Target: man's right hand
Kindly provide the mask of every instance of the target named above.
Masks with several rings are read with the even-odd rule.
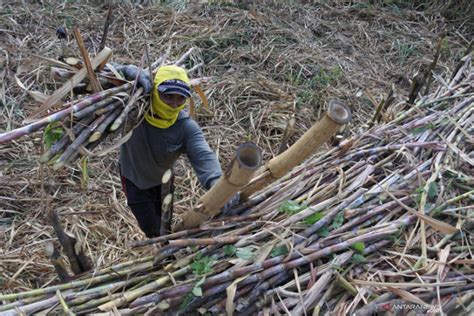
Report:
[[[138,84],[139,85],[143,88],[144,92],[144,94],[149,94],[152,89],[152,81],[148,71],[146,70],[141,69],[138,67],[134,65],[124,65],[126,66],[118,65],[114,64],[115,69],[120,72],[123,73],[124,77],[128,80],[135,80],[137,77]]]

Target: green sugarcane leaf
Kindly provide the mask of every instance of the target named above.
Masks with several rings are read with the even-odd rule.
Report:
[[[320,229],[316,231],[316,234],[321,237],[327,237],[329,234],[329,229],[326,227],[321,227]]]
[[[233,245],[226,245],[223,247],[224,253],[225,255],[229,256],[233,256],[236,252],[236,247]]]
[[[212,258],[208,256],[205,256],[198,259],[195,259],[193,263],[191,265],[191,270],[192,268],[194,274],[197,275],[204,275],[213,271],[212,266],[214,262],[213,258]]]
[[[315,223],[321,219],[324,215],[322,212],[318,212],[309,216],[304,219],[304,223],[311,225]]]
[[[291,215],[293,215],[301,211],[307,207],[305,206],[303,206],[294,201],[288,200],[289,201],[285,201],[278,209],[280,212],[285,213]]]
[[[332,229],[336,229],[342,226],[342,225],[344,221],[344,217],[343,212],[339,212],[333,220],[331,227]]]
[[[270,253],[270,257],[276,257],[282,255],[288,254],[289,251],[288,250],[287,246],[283,245],[281,246],[275,247]]]
[[[357,264],[363,263],[367,262],[367,260],[363,255],[359,254],[354,254],[352,257],[352,261]]]
[[[436,182],[431,182],[428,187],[428,193],[427,191],[428,199],[430,200],[434,200],[438,195],[438,187]]]
[[[192,293],[194,296],[201,297],[203,296],[202,288],[200,287],[195,287],[192,289]]]
[[[362,242],[357,242],[353,244],[352,243],[351,248],[359,252],[360,253],[362,253],[365,249],[365,244]]]
[[[59,122],[53,122],[49,124],[45,127],[44,134],[44,142],[46,149],[52,148],[50,147],[59,140],[60,140],[64,133],[64,132]]]
[[[193,296],[192,293],[188,293],[184,298],[184,299],[181,304],[179,308],[180,313],[181,312],[184,312],[189,306],[192,300],[193,300]]]
[[[255,254],[252,252],[252,248],[248,247],[245,247],[241,248],[237,248],[236,251],[236,256],[241,259],[246,260],[252,260],[255,258]]]

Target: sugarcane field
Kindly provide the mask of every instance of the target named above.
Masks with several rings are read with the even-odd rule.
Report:
[[[221,1],[164,0],[156,1],[0,1],[0,315],[474,315],[474,70],[473,66],[474,2],[433,0]]]

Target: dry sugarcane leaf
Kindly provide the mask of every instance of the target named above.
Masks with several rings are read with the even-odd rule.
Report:
[[[200,98],[202,103],[203,103],[205,109],[208,110],[209,110],[209,104],[207,98],[204,93],[199,84],[198,84],[193,87],[194,89],[198,94]]]
[[[381,188],[394,200],[407,211],[416,216],[430,225],[435,229],[443,233],[448,234],[453,234],[457,232],[458,230],[457,228],[450,225],[441,221],[435,219],[429,216],[420,213],[405,204],[395,197],[392,193],[387,190],[382,186],[378,185]]]
[[[194,86],[198,85],[202,83],[206,83],[210,81],[213,78],[211,77],[200,77],[202,78],[197,78],[191,79],[189,84],[190,86]]]
[[[419,304],[423,306],[428,306],[428,304],[413,294],[405,290],[400,289],[392,287],[388,287],[386,288],[395,294],[406,300],[414,303]]]
[[[438,263],[438,269],[437,273],[439,281],[443,281],[444,280],[449,270],[449,268],[446,264],[450,253],[451,247],[449,243],[444,249],[439,252],[439,259],[440,263]]]
[[[268,256],[271,252],[274,247],[278,241],[279,240],[274,240],[260,247],[257,252],[258,254],[255,260],[255,263],[260,263],[264,261]]]
[[[31,71],[34,67],[33,66],[34,58],[28,58],[21,64],[17,67],[16,75],[22,74],[22,73]]]
[[[34,57],[48,62],[54,65],[67,69],[71,71],[76,72],[78,71],[78,69],[60,61],[46,57],[41,56],[36,54],[30,54]]]
[[[66,95],[76,86],[86,78],[87,74],[87,68],[83,68],[78,72],[70,79],[64,83],[62,87],[56,90],[46,101],[39,109],[24,121],[24,123],[30,122],[48,109],[59,101]],[[107,47],[97,54],[91,61],[92,67],[94,70],[100,63],[109,58],[113,51]]]
[[[357,285],[369,286],[386,287],[409,288],[415,288],[436,287],[441,286],[446,287],[466,285],[467,281],[450,281],[446,282],[426,283],[416,283],[410,282],[412,283],[404,282],[384,282],[368,281],[356,279],[351,279],[350,282]]]
[[[245,275],[234,280],[226,289],[227,296],[226,303],[226,312],[228,316],[232,316],[235,309],[235,307],[234,300],[237,288],[237,284],[247,278],[250,275]]]
[[[36,91],[31,91],[26,87],[24,85],[16,75],[15,74],[15,79],[20,88],[27,92],[34,100],[42,103],[46,101],[44,100],[47,100],[48,96],[40,92]]]
[[[195,106],[194,102],[192,98],[190,98],[189,101],[190,105],[189,106],[189,116],[193,119],[195,119]]]

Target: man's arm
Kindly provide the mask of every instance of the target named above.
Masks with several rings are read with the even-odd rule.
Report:
[[[196,122],[190,119],[186,121],[184,140],[185,152],[189,159],[194,169],[201,184],[208,190],[222,174],[222,169],[215,153],[210,148],[206,140],[205,139],[201,129]]]

